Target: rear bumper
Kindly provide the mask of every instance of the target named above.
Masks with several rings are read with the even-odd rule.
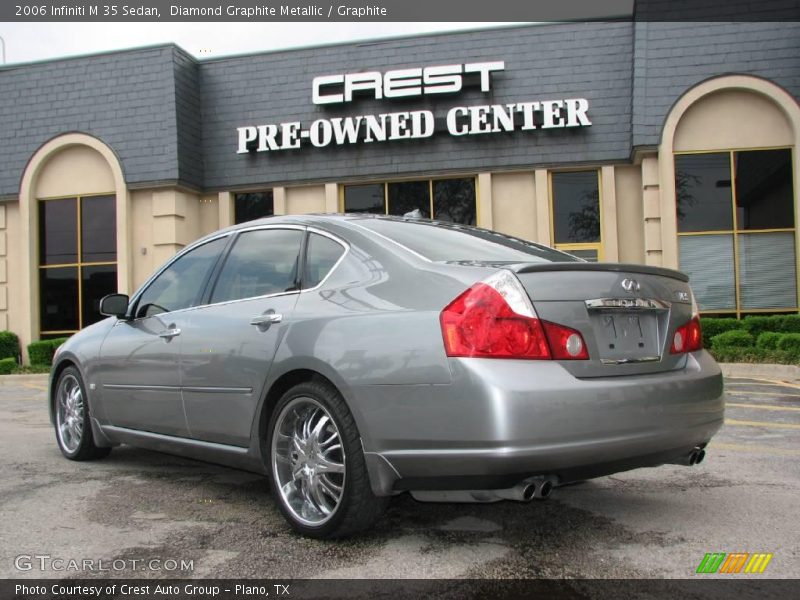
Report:
[[[357,387],[354,410],[362,435],[375,493],[386,494],[401,490],[444,489],[492,489],[506,487],[533,475],[555,476],[562,482],[599,476],[643,466],[653,466],[674,460],[707,443],[723,423],[724,400],[721,371],[705,350],[687,356],[684,369],[651,375],[576,379],[557,362],[471,359],[451,359],[452,383],[447,385],[373,386]]]

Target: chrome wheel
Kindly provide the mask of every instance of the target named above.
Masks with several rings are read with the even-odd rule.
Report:
[[[56,397],[56,428],[60,444],[68,453],[76,453],[83,439],[84,421],[84,401],[81,387],[77,379],[70,374],[63,377],[59,384]]]
[[[283,504],[298,521],[305,525],[318,526],[328,521],[335,513],[341,502],[345,481],[345,455],[339,430],[329,412],[317,401],[308,397],[299,397],[290,401],[282,410],[276,419],[272,439],[271,456],[273,476]]]

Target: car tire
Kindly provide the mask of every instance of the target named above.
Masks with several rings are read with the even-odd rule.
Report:
[[[71,460],[80,461],[98,459],[106,456],[111,452],[111,447],[98,447],[94,442],[90,419],[89,405],[81,375],[75,367],[70,366],[64,369],[58,379],[53,400],[54,424],[56,437],[59,448],[64,456]]]
[[[369,528],[384,513],[390,498],[376,497],[371,489],[359,433],[352,415],[340,393],[327,382],[311,381],[294,386],[282,396],[272,413],[268,429],[268,441],[271,489],[282,513],[294,530],[306,536],[320,539],[341,538]]]

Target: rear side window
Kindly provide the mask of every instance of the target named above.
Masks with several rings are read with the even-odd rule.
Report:
[[[308,241],[306,264],[303,282],[304,289],[312,288],[318,285],[322,282],[343,254],[345,250],[343,246],[337,242],[327,237],[318,234],[310,233]]]
[[[359,225],[376,232],[408,248],[430,260],[448,262],[479,261],[516,263],[521,262],[575,262],[579,260],[565,253],[516,238],[495,232],[462,226],[453,226],[420,222],[396,221],[375,218],[369,219],[365,218],[357,221]]]
[[[282,229],[262,229],[240,233],[221,270],[210,299],[211,303],[216,303],[296,290],[299,257],[303,232],[298,230]]]

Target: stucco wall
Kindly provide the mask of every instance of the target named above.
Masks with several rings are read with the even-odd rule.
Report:
[[[536,240],[537,236],[536,197],[535,177],[533,172],[520,172],[516,173],[494,173],[491,178],[492,210],[492,223],[495,230],[525,239]]]

